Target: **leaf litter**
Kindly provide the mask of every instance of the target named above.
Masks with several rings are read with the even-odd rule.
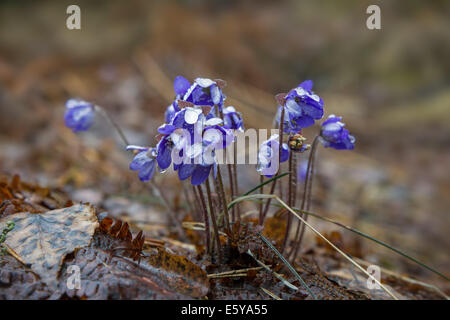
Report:
[[[201,247],[194,251],[185,249],[189,242],[197,246],[204,230],[190,230],[188,238],[178,240],[161,236],[165,241],[154,239],[145,239],[144,232],[137,230],[133,237],[131,221],[125,222],[109,217],[106,212],[99,213],[90,204],[78,204],[64,208],[72,202],[63,192],[21,182],[18,176],[0,181],[1,208],[7,208],[5,201],[16,200],[13,208],[1,211],[0,220],[1,229],[10,220],[17,224],[5,241],[29,265],[25,265],[10,255],[0,256],[0,298],[31,299],[261,299],[311,299],[309,294],[296,277],[292,276],[270,248],[265,246],[258,234],[262,232],[278,248],[281,240],[282,219],[276,214],[263,230],[249,217],[234,225],[228,256],[224,265],[217,265],[205,258]],[[320,244],[308,252],[296,264],[296,270],[319,299],[384,299],[389,298],[378,292],[372,292],[348,277],[349,266],[330,251],[327,245]],[[405,283],[392,276],[383,277],[383,282],[401,298],[443,298],[432,291]],[[70,266],[79,266],[82,285],[80,289],[69,289],[67,284],[71,275]],[[339,241],[339,247],[346,246],[336,233],[334,242]],[[254,258],[270,267],[270,271],[262,268]],[[227,245],[226,237],[232,235],[221,235],[222,245]],[[52,245],[37,246],[39,240]],[[248,255],[249,249],[254,257]],[[364,279],[359,273],[358,279]],[[24,208],[29,212],[21,212]]]

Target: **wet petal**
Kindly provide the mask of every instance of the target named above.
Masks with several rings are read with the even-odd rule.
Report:
[[[186,108],[184,119],[185,119],[186,123],[191,124],[195,124],[198,120],[200,113],[201,115],[201,110],[192,108]]]
[[[139,171],[138,176],[141,181],[146,182],[144,181],[148,181],[152,178],[155,171],[156,162],[153,160],[152,160],[148,163]]]
[[[195,81],[198,85],[204,88],[205,88],[212,86],[213,84],[217,84],[213,80],[205,78],[197,78]]]
[[[152,160],[148,157],[147,152],[148,151],[143,151],[141,152],[140,152],[134,157],[129,166],[130,170],[139,170],[147,163]]]
[[[196,167],[192,174],[191,179],[191,184],[194,185],[199,185],[205,181],[208,178],[212,165],[204,166],[200,165],[196,165]]]
[[[171,154],[172,152],[171,143],[165,138],[161,140],[161,141],[158,145],[158,151],[156,161],[157,159],[158,165],[159,167],[164,170],[168,168],[170,166],[171,162]]]
[[[211,97],[214,104],[217,105],[220,103],[221,99],[221,93],[219,87],[217,85],[213,85],[212,87],[211,85]]]
[[[174,81],[174,90],[177,95],[183,96],[191,86],[190,82],[185,78],[181,76],[177,76]]]
[[[309,92],[312,90],[313,86],[313,81],[311,80],[306,80],[304,81],[298,86],[301,87],[305,90]]]
[[[178,169],[178,175],[180,180],[185,180],[191,176],[196,166],[197,165],[191,164],[181,164]]]
[[[165,135],[171,134],[176,128],[174,125],[167,124],[163,124],[158,128],[158,132]]]

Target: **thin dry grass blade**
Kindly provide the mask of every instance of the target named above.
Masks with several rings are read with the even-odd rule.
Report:
[[[276,300],[282,300],[281,298],[276,295],[272,292],[267,289],[266,289],[263,287],[261,287],[261,290],[265,293],[269,295],[271,297]]]

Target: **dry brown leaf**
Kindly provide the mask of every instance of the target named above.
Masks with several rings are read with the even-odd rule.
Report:
[[[13,221],[15,225],[14,229],[9,232],[5,243],[11,247],[26,263],[31,265],[32,270],[38,274],[42,280],[47,282],[55,279],[65,256],[75,250],[89,245],[95,230],[99,226],[94,207],[88,205],[78,204],[68,208],[49,211],[41,214],[32,214],[27,212],[19,213],[0,219],[0,230],[6,226],[7,221]]]

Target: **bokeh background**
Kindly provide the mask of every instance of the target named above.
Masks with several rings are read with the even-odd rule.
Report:
[[[353,1],[347,0],[293,1],[76,1],[81,8],[81,30],[67,30],[66,25],[66,8],[75,1],[3,1],[0,5],[0,171],[6,175],[19,174],[23,180],[65,190],[74,200],[89,201],[119,215],[137,215],[143,220],[157,210],[157,202],[132,172],[127,171],[130,155],[117,150],[121,145],[112,131],[99,120],[90,132],[76,135],[63,126],[64,102],[71,97],[80,97],[104,106],[123,127],[134,144],[155,144],[156,128],[162,123],[164,110],[173,98],[172,78],[182,74],[190,79],[200,76],[227,80],[227,103],[243,112],[246,128],[270,128],[276,106],[273,96],[295,86],[305,79],[314,79],[316,92],[324,98],[326,114],[340,114],[358,141],[354,151],[319,150],[317,178],[314,187],[313,211],[349,224],[402,249],[445,273],[450,273],[450,178],[450,1]],[[341,230],[345,247],[353,254],[394,270],[439,283],[435,276],[377,246]],[[368,30],[366,9],[371,3],[381,6],[382,30]],[[178,198],[180,186],[171,173],[155,179],[169,195]],[[241,168],[241,191],[255,185],[258,180],[249,168]],[[340,229],[313,221],[324,232]],[[311,141],[318,127],[311,127],[304,132]],[[165,222],[155,217],[154,224]]]

